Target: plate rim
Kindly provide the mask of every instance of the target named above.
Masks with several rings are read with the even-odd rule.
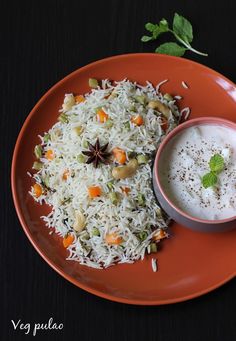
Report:
[[[18,134],[15,144],[12,157],[11,168],[11,188],[14,206],[21,225],[27,237],[34,248],[49,266],[54,269],[57,273],[76,286],[96,296],[107,299],[111,301],[133,305],[151,306],[164,305],[182,302],[204,295],[220,287],[235,277],[236,273],[231,273],[222,280],[213,285],[209,286],[206,288],[191,294],[185,295],[177,298],[152,300],[132,299],[117,296],[100,291],[80,282],[72,277],[71,275],[67,274],[55,264],[53,260],[49,259],[34,240],[26,223],[21,212],[19,199],[16,188],[16,180],[17,176],[15,171],[16,167],[16,161],[21,140],[27,127],[29,122],[40,105],[62,84],[72,77],[77,73],[111,60],[140,57],[154,56],[158,58],[168,59],[177,61],[182,60],[188,64],[194,65],[219,76],[235,87],[236,87],[235,83],[217,71],[207,66],[189,59],[172,56],[153,53],[128,53],[108,57],[97,60],[76,69],[58,81],[43,94],[31,110],[24,121]]]

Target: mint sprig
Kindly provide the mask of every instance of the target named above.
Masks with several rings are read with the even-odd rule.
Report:
[[[219,154],[216,154],[212,156],[209,162],[209,164],[210,172],[204,175],[201,180],[204,188],[212,187],[212,186],[216,185],[218,179],[217,176],[224,168],[224,161],[223,157]]]
[[[172,29],[171,29],[167,20],[163,18],[158,24],[148,23],[145,26],[146,30],[152,34],[150,35],[144,35],[141,39],[142,42],[146,42],[150,41],[155,40],[162,34],[168,32],[172,33],[176,39],[181,45],[174,42],[168,42],[160,45],[154,52],[159,53],[177,56],[183,56],[186,50],[189,50],[195,53],[200,55],[207,56],[208,54],[199,51],[195,49],[190,45],[193,40],[193,29],[191,23],[185,18],[177,13],[175,13],[173,18]]]

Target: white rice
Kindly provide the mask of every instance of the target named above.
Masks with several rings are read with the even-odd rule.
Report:
[[[173,99],[180,100],[182,99],[182,96],[177,95],[173,97],[175,98]]]
[[[157,84],[156,88],[156,92],[159,93],[160,93],[160,87],[164,84],[170,80],[166,79],[162,81]]]
[[[190,112],[191,112],[189,107],[185,107],[187,108],[182,109],[180,113],[180,117],[182,118],[186,121],[188,118],[190,114]]]
[[[188,89],[189,89],[189,87],[186,82],[182,81],[182,84],[183,88]]]
[[[33,187],[30,192],[34,199],[41,204],[45,203],[51,206],[52,210],[49,215],[42,217],[49,229],[55,228],[55,232],[64,237],[69,234],[73,234],[74,240],[68,247],[69,254],[68,259],[77,261],[82,264],[96,268],[105,268],[116,263],[131,263],[139,259],[143,259],[156,231],[167,228],[168,219],[164,219],[159,206],[154,196],[152,186],[152,164],[156,149],[165,135],[177,125],[181,115],[174,101],[167,102],[159,91],[160,87],[166,80],[160,83],[156,88],[148,82],[144,87],[125,79],[112,85],[108,80],[102,80],[102,86],[95,89],[85,95],[85,101],[76,105],[73,94],[66,94],[61,111],[67,114],[68,123],[57,122],[49,131],[50,137],[49,142],[44,142],[44,137],[40,136],[43,152],[42,156],[39,161],[43,163],[42,169],[33,174],[33,179],[44,188],[44,192],[39,198],[35,197]],[[92,164],[79,163],[76,157],[89,148],[84,146],[86,141],[94,144],[98,137],[101,145],[109,143],[108,149],[110,153],[115,146],[121,148],[127,152],[148,155],[150,160],[147,164],[140,165],[134,177],[114,181],[111,171],[116,166],[113,161],[108,165],[100,164],[96,170]],[[168,130],[163,132],[161,114],[138,102],[136,96],[144,96],[149,100],[158,100],[170,107],[172,113],[168,121]],[[78,233],[73,228],[77,211],[81,211],[87,221],[84,230]],[[100,106],[109,116],[109,120],[112,120],[112,126],[108,128],[107,123],[98,123],[95,110]],[[117,233],[124,241],[119,245],[107,245],[105,238],[108,233]],[[93,185],[100,186],[103,194],[99,197],[89,200],[88,193],[88,187]],[[107,186],[110,181],[113,185],[113,191],[119,193],[120,200],[117,205],[112,204],[108,196],[111,189]],[[127,123],[136,113],[143,116],[145,123],[141,126],[136,126],[132,123],[127,128]],[[46,150],[53,150],[55,157],[50,162],[45,156]],[[138,204],[137,200],[139,192],[145,196],[145,204],[142,206]],[[79,126],[84,129],[80,136],[75,135],[73,128]],[[120,187],[130,187],[129,195],[124,195]],[[65,170],[69,170],[70,174],[66,181],[62,177]],[[143,241],[140,237],[141,232],[146,232],[146,237]],[[99,231],[99,235],[93,235],[94,227]],[[47,187],[44,186],[47,179]]]
[[[157,263],[156,259],[152,258],[151,261],[152,268],[153,272],[156,272],[157,270]]]

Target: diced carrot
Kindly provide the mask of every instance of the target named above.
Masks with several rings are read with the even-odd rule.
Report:
[[[134,116],[131,118],[131,122],[138,126],[140,126],[144,124],[144,121],[142,116],[140,115],[135,115],[137,116]]]
[[[103,123],[107,121],[109,116],[107,116],[109,115],[105,113],[102,109],[98,109],[96,113],[97,113],[97,121],[101,123]]]
[[[169,126],[168,120],[164,117],[162,117],[162,121],[161,126],[164,132],[166,132]]]
[[[63,238],[63,246],[66,248],[72,244],[74,240],[74,236],[71,234],[69,234]]]
[[[49,149],[49,151],[48,149],[45,155],[48,160],[53,160],[55,156],[54,153],[54,151]]]
[[[33,188],[34,194],[36,198],[40,197],[42,195],[43,191],[42,187],[38,184],[36,184],[38,183],[34,184]]]
[[[100,196],[101,194],[101,188],[98,186],[91,186],[89,187],[88,188],[88,194],[90,198],[94,198]]]
[[[132,190],[128,187],[121,187],[122,192],[126,195],[128,195],[128,193]]]
[[[124,164],[127,160],[126,156],[126,152],[123,150],[119,148],[114,148],[112,151],[116,161],[120,164]]]
[[[83,95],[79,95],[75,96],[76,105],[77,104],[78,104],[85,101],[85,99]]]
[[[105,239],[106,243],[110,245],[118,245],[122,243],[123,242],[123,238],[119,236],[115,233],[109,233],[111,234],[106,234]]]
[[[155,235],[154,235],[152,239],[155,241],[157,241],[167,237],[167,233],[162,229],[159,229],[161,230],[157,231]]]
[[[67,168],[63,173],[62,178],[64,179],[62,180],[67,180],[69,176],[70,172]]]

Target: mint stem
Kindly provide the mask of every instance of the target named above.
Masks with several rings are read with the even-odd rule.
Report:
[[[173,33],[177,40],[183,44],[187,49],[192,51],[193,52],[194,52],[199,55],[205,56],[209,56],[207,55],[209,54],[201,52],[195,49],[189,44],[187,43],[177,35],[174,31],[170,30],[169,31]]]

